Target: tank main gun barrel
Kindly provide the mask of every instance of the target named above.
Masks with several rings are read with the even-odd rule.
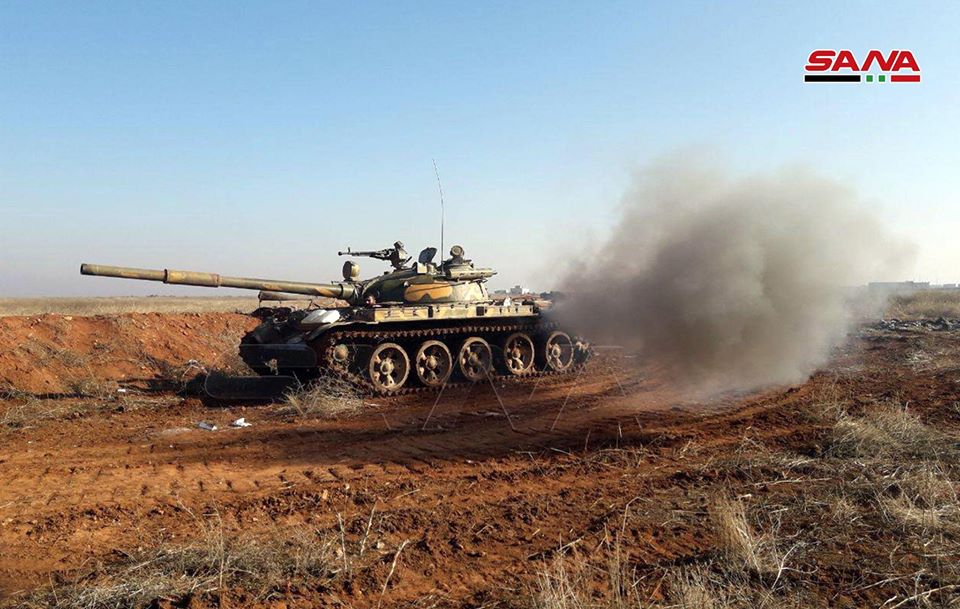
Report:
[[[276,292],[261,290],[258,294],[258,300],[262,301],[277,302],[302,301],[313,301],[312,297],[306,295],[281,292]]]
[[[87,264],[82,264],[80,271],[82,275],[101,276],[162,282],[168,284],[210,287],[223,287],[282,292],[340,299],[350,301],[354,300],[359,294],[356,286],[346,283],[317,284],[313,283],[280,281],[251,278],[224,276],[218,274],[165,269],[161,270]]]

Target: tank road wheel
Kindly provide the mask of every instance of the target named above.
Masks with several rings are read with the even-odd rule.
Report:
[[[395,343],[387,342],[379,345],[375,348],[369,360],[367,369],[372,386],[377,393],[386,394],[399,390],[405,383],[409,374],[410,364],[409,358],[403,348]]]
[[[541,357],[545,371],[562,372],[569,370],[573,364],[574,360],[574,346],[569,335],[560,331],[554,331],[547,335],[542,345],[541,352]]]
[[[447,382],[453,370],[453,359],[449,348],[442,342],[435,340],[427,340],[418,349],[415,359],[415,373],[422,384],[428,387],[441,387]]]
[[[466,379],[472,382],[477,382],[486,378],[492,367],[492,351],[486,340],[478,337],[472,337],[465,340],[458,353],[458,366],[461,373]]]
[[[506,373],[517,376],[529,373],[533,368],[535,357],[535,350],[533,341],[526,333],[518,332],[507,337],[502,346],[502,361],[503,367]]]

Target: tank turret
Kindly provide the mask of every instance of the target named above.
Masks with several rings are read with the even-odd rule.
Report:
[[[473,302],[489,300],[489,295],[483,283],[495,274],[494,270],[474,267],[471,261],[463,259],[463,249],[456,245],[451,250],[451,258],[440,265],[434,265],[435,248],[424,249],[416,263],[406,266],[410,259],[403,250],[403,243],[397,242],[394,247],[381,250],[357,252],[347,250],[339,255],[366,256],[391,262],[394,271],[366,280],[359,280],[359,265],[349,261],[343,265],[344,282],[318,283],[236,277],[203,272],[162,269],[144,269],[104,265],[82,264],[80,271],[83,275],[101,276],[162,282],[167,284],[245,289],[340,299],[355,304],[449,302]]]

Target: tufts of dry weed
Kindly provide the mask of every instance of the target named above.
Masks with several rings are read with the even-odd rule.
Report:
[[[110,411],[128,411],[169,407],[176,397],[157,395],[117,394],[110,385],[94,384],[88,393],[78,393],[77,399],[56,397],[47,398],[11,389],[0,389],[0,434],[36,427],[49,422]]]
[[[68,405],[58,400],[44,400],[31,396],[18,397],[12,398],[6,398],[0,408],[4,408],[0,416],[0,432],[25,428],[33,426],[42,421],[60,418],[69,413]]]
[[[890,300],[887,311],[886,316],[899,319],[936,319],[941,317],[948,318],[960,318],[960,291],[952,290],[926,290],[907,295],[893,296]]]
[[[143,606],[158,598],[176,598],[238,586],[251,590],[259,596],[267,596],[277,582],[323,581],[331,579],[336,571],[332,540],[324,540],[309,532],[290,537],[262,539],[234,539],[210,530],[202,541],[187,545],[162,545],[151,550],[132,553],[123,561],[98,567],[94,572],[75,582],[40,590],[29,597],[21,600],[22,606],[32,608],[111,609],[132,609]]]
[[[125,554],[121,560],[98,564],[73,578],[36,590],[25,596],[11,597],[7,605],[0,601],[0,607],[32,609],[134,609],[168,601],[179,607],[181,600],[215,593],[221,600],[235,590],[265,601],[283,595],[284,591],[300,585],[323,586],[340,579],[348,578],[391,555],[374,524],[374,510],[364,526],[360,523],[362,534],[359,540],[347,541],[342,523],[340,531],[322,531],[301,526],[257,536],[227,533],[217,514],[207,518],[195,518],[199,532],[193,541],[178,543],[164,541],[146,544]]]
[[[305,386],[291,391],[286,394],[283,402],[276,411],[279,416],[287,416],[323,418],[337,418],[357,414],[363,409],[364,403],[362,395],[356,387],[342,378],[332,375],[324,375]]]
[[[955,484],[938,465],[911,471],[899,472],[887,478],[887,482],[881,490],[878,506],[888,520],[907,529],[912,529],[922,535],[948,530],[953,531],[960,530],[960,505]]]
[[[665,515],[665,522],[685,522],[699,535],[712,536],[716,551],[693,555],[683,562],[665,560],[652,564],[635,556],[650,556],[644,545],[607,547],[608,568],[569,556],[553,560],[537,574],[532,605],[544,609],[647,609],[806,608],[823,606],[825,596],[847,595],[855,603],[879,597],[886,607],[953,607],[960,601],[960,515],[958,442],[949,428],[932,428],[913,412],[894,401],[876,404],[857,417],[847,410],[856,401],[837,384],[815,397],[809,412],[819,433],[793,449],[770,446],[749,427],[737,444],[727,445],[697,471],[703,484],[716,486],[700,490],[705,511],[683,510],[688,516]],[[629,473],[637,464],[636,458],[604,461]],[[680,454],[662,453],[671,458],[683,458]]]
[[[701,567],[683,571],[673,574],[670,579],[670,596],[671,604],[679,609],[721,609],[737,606],[724,585],[719,585],[711,579],[711,573],[706,569]]]
[[[844,458],[866,458],[883,459],[902,458],[926,460],[937,460],[953,450],[942,434],[924,424],[918,416],[896,402],[888,402],[879,405],[863,416],[856,417],[845,414],[840,415],[833,429],[829,450],[832,456]]]
[[[544,569],[537,573],[537,589],[532,599],[533,609],[582,609],[590,606],[590,599],[588,586],[582,566],[578,565],[574,567],[568,565],[568,561],[563,555],[559,555]]]
[[[719,547],[732,570],[759,573],[768,573],[773,566],[767,555],[767,542],[757,535],[747,520],[745,508],[742,502],[723,497],[716,500],[710,511]]]
[[[535,588],[529,598],[532,609],[741,609],[803,607],[795,595],[726,569],[724,565],[713,561],[706,561],[695,565],[671,567],[655,579],[659,582],[653,593],[644,590],[633,569],[629,569],[624,562],[609,561],[605,572],[574,556],[557,556],[537,573]],[[627,554],[618,542],[612,551],[618,556]],[[604,581],[599,585],[593,580],[600,571]]]

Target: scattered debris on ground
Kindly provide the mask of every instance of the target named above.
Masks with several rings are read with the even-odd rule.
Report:
[[[890,319],[886,319],[878,321],[869,326],[877,330],[894,331],[928,330],[931,331],[951,331],[960,330],[960,319],[949,319],[942,317],[933,320],[927,319],[910,320]]]

